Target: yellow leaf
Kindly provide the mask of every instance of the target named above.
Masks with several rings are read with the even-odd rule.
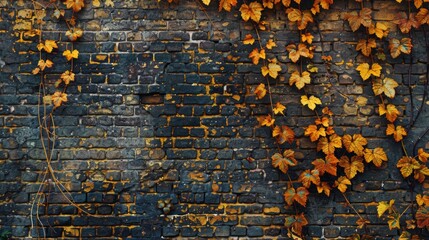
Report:
[[[415,159],[411,157],[404,156],[398,161],[397,166],[399,169],[400,167],[400,171],[403,177],[408,177],[412,174],[414,170],[419,169],[421,166],[419,162]]]
[[[354,134],[353,137],[351,135],[347,134],[343,136],[342,140],[345,147],[348,152],[353,152],[357,155],[359,156],[363,156],[363,153],[364,147],[367,143],[367,140],[360,134]]]
[[[319,141],[317,145],[317,151],[318,151],[322,150],[323,152],[324,153],[328,155],[333,154],[335,153],[335,149],[337,148],[341,148],[342,146],[342,144],[341,137],[336,134],[331,134],[333,135],[329,136],[329,141],[327,137],[323,137],[319,139]]]
[[[69,71],[68,69],[66,72],[65,70],[65,72],[61,74],[61,79],[67,86],[72,80],[73,82],[75,78],[75,74],[74,73]]]
[[[334,186],[338,188],[342,193],[346,192],[347,188],[347,185],[351,185],[351,181],[344,176],[342,176],[337,179],[339,180],[336,180]]]
[[[208,6],[209,5],[211,0],[202,0],[203,3]]]
[[[67,0],[63,3],[67,5],[65,6],[70,9],[71,8],[72,8],[74,12],[79,12],[84,6],[84,0]]]
[[[363,107],[361,106],[366,106],[368,99],[362,96],[358,96],[356,100],[356,103],[357,105]]]
[[[295,134],[293,130],[287,126],[282,126],[281,128],[277,126],[273,129],[273,134],[272,132],[273,137],[276,137],[278,143],[281,144],[287,142],[291,144],[293,143],[295,136]]]
[[[261,11],[265,9],[263,7],[260,3],[256,2],[252,2],[248,5],[246,4],[242,4],[239,10],[241,12],[241,16],[244,21],[248,21],[250,19],[256,22],[259,22],[261,17]]]
[[[286,108],[286,107],[279,102],[277,102],[275,107],[273,109],[274,114],[285,114],[283,113]]]
[[[397,57],[402,53],[406,54],[410,54],[413,46],[410,38],[402,38],[401,40],[395,39],[397,38],[393,38],[389,40],[389,47],[392,58],[396,58]]]
[[[303,11],[300,10],[295,8],[287,8],[286,11],[288,18],[291,22],[296,22],[299,30],[304,30],[307,26],[309,22],[314,22],[311,12],[307,10]]]
[[[309,99],[306,95],[302,95],[304,96],[301,96],[301,103],[304,107],[305,106],[307,105],[309,109],[314,110],[316,107],[316,105],[320,105],[322,104],[320,99],[312,95]]]
[[[301,35],[301,41],[303,42],[307,42],[308,44],[312,44],[314,37],[312,34],[307,32],[308,33],[302,34]]]
[[[237,2],[237,0],[220,0],[219,5],[219,9],[217,10],[221,11],[223,9],[226,11],[230,12],[232,7],[232,6],[236,6]]]
[[[390,98],[394,98],[395,96],[395,88],[399,86],[397,82],[393,79],[385,77],[383,80],[379,78],[375,79],[375,81],[373,81],[373,90],[375,95],[379,95],[383,93],[388,97]]]
[[[368,163],[373,162],[373,164],[377,167],[381,167],[383,161],[387,161],[387,156],[383,149],[383,148],[378,147],[373,150],[369,149],[365,149],[364,154],[365,161]]]
[[[99,7],[101,3],[100,2],[99,0],[93,0],[92,3],[93,6],[95,7]]]
[[[114,5],[114,4],[112,0],[105,0],[105,6],[110,7],[112,7],[113,9]]]
[[[72,52],[69,50],[67,50],[63,52],[63,56],[65,56],[68,61],[69,61],[74,58],[75,59],[77,59],[79,54],[78,50],[73,50]]]
[[[385,114],[386,114],[386,116],[387,120],[393,123],[397,118],[397,117],[400,113],[396,107],[396,106],[392,104],[388,104],[386,109],[384,104],[379,104],[379,115],[381,116]]]
[[[259,60],[260,58],[265,59],[266,55],[265,56],[265,51],[263,48],[260,52],[259,49],[255,48],[249,55],[249,58],[251,58],[253,63],[253,64],[257,65],[259,62]]]
[[[266,115],[268,116],[259,117],[258,120],[261,126],[267,126],[269,127],[273,125],[275,121],[276,120],[272,118],[271,115]]]
[[[80,37],[83,35],[83,30],[79,28],[75,27],[73,28],[69,29],[71,30],[66,31],[65,35],[71,40],[69,41],[75,41]]]
[[[243,41],[244,44],[249,45],[253,44],[255,41],[255,40],[251,34],[246,34],[245,39]]]
[[[272,48],[277,46],[275,42],[271,39],[270,38],[266,44],[266,48],[268,49],[272,49]]]
[[[369,34],[375,34],[378,38],[382,39],[382,38],[387,36],[388,34],[388,29],[386,25],[380,22],[377,22],[376,25],[372,24],[368,27]]]
[[[362,63],[361,65],[360,63],[356,69],[357,70],[360,72],[360,76],[361,76],[363,80],[366,80],[372,75],[379,77],[380,76],[382,67],[377,63],[373,63],[370,70],[370,67],[368,63]]]
[[[423,148],[419,148],[418,151],[418,158],[421,162],[426,163],[429,157],[429,153],[426,153]]]
[[[378,203],[377,209],[378,217],[381,217],[388,209],[390,213],[392,210],[393,205],[395,202],[396,201],[392,199],[389,203],[386,201],[382,201]]]
[[[362,8],[359,13],[355,12],[348,13],[345,15],[345,19],[348,20],[350,26],[353,32],[357,31],[361,25],[368,27],[370,26],[372,22],[372,18],[371,16],[372,10],[368,8]]]
[[[286,49],[289,53],[289,55],[288,55],[292,62],[296,63],[300,58],[301,57],[309,57],[311,56],[309,48],[305,45],[305,44],[301,43],[297,46],[294,44],[289,44],[286,48]]]
[[[51,60],[47,59],[46,61],[42,59],[40,61],[39,59],[38,66],[42,72],[43,71],[46,69],[44,68],[51,68],[53,66],[53,62]]]
[[[55,92],[52,96],[52,101],[54,105],[55,108],[61,106],[63,102],[67,102],[67,94],[62,92],[56,91],[58,92]]]
[[[361,51],[364,56],[370,56],[373,48],[376,48],[376,44],[375,39],[372,39],[372,38],[368,40],[363,39],[359,40],[358,45],[357,43],[356,49],[357,51]]]
[[[396,126],[396,129],[394,125],[395,124],[388,124],[386,131],[386,135],[393,135],[396,142],[398,142],[402,140],[404,135],[405,137],[407,134],[405,129],[401,126]]]
[[[39,51],[43,49],[44,50],[49,53],[51,53],[52,52],[54,48],[58,48],[57,43],[53,40],[45,40],[45,42],[43,43],[39,43],[37,46],[37,47]]]
[[[265,96],[267,91],[265,87],[265,84],[261,83],[262,84],[259,84],[256,88],[254,92],[257,96],[257,99],[261,99]]]
[[[321,184],[317,186],[317,189],[318,193],[322,193],[323,192],[326,196],[330,196],[330,194],[331,188],[327,182],[321,182]]]
[[[305,85],[306,84],[310,84],[311,79],[310,77],[310,73],[306,71],[303,72],[301,76],[298,71],[296,71],[292,73],[290,78],[289,80],[289,84],[291,87],[294,83],[298,89],[302,89]]]
[[[308,64],[307,66],[307,70],[312,73],[317,73],[318,72],[318,68],[312,64]]]
[[[310,140],[313,142],[317,141],[320,137],[321,136],[325,137],[326,135],[325,128],[323,127],[318,128],[318,126],[314,125],[309,125],[304,132],[305,136],[310,136]]]
[[[281,66],[276,63],[269,63],[268,66],[263,66],[261,69],[263,77],[264,76],[268,75],[267,74],[273,78],[277,78],[278,74],[281,70]]]
[[[339,166],[343,167],[344,169],[344,171],[348,179],[352,179],[356,176],[357,172],[359,172],[363,173],[364,171],[364,166],[362,157],[358,156],[353,156],[350,160],[350,158],[346,156],[342,156],[340,159]]]
[[[422,196],[421,194],[417,194],[416,197],[416,201],[419,206],[426,205],[424,206],[429,206],[429,197],[428,195],[424,195]]]

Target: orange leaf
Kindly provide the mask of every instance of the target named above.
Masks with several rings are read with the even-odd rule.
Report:
[[[219,5],[219,9],[217,10],[221,11],[223,9],[226,11],[230,12],[232,7],[232,6],[236,6],[237,4],[237,0],[220,0]]]
[[[383,79],[383,80],[379,78],[375,79],[375,81],[373,81],[373,90],[375,95],[379,95],[383,93],[388,97],[390,98],[394,98],[395,96],[395,88],[399,86],[397,82],[393,79],[387,77]]]
[[[407,134],[405,129],[401,126],[396,126],[396,129],[394,125],[395,124],[388,124],[386,131],[386,135],[393,135],[396,142],[398,142],[402,140],[404,135],[405,137]]]
[[[361,25],[368,27],[370,26],[372,22],[372,18],[371,16],[372,10],[368,8],[362,8],[359,13],[359,14],[356,12],[355,11],[347,14],[345,15],[345,19],[348,20],[350,26],[353,32],[357,31]]]
[[[287,173],[289,166],[295,166],[297,165],[297,161],[294,156],[294,151],[289,149],[288,149],[284,151],[283,156],[279,153],[276,153],[271,157],[273,166],[280,169],[283,173]]]
[[[368,30],[369,32],[369,34],[375,34],[378,38],[382,39],[382,38],[387,36],[388,34],[388,29],[386,25],[382,23],[378,22],[375,24],[377,25],[371,24]]]
[[[69,71],[68,69],[67,71],[66,71],[60,75],[62,76],[60,77],[63,82],[67,85],[72,81],[74,81],[75,78],[75,74],[74,73]]]
[[[282,126],[280,130],[280,127],[276,126],[273,131],[273,137],[276,137],[279,144],[284,144],[282,143],[287,142],[291,144],[293,143],[295,136],[294,131],[290,128],[287,126]]]
[[[429,153],[426,153],[423,148],[419,148],[418,151],[418,158],[421,162],[426,163],[429,157]]]
[[[301,103],[304,107],[305,106],[307,105],[309,109],[314,110],[316,107],[316,105],[320,105],[322,104],[320,99],[312,95],[309,99],[306,95],[302,95],[304,96],[301,96]]]
[[[289,84],[291,87],[294,83],[298,89],[302,89],[305,85],[306,84],[310,84],[311,81],[310,74],[309,72],[305,71],[300,75],[301,74],[297,71],[296,71],[292,73],[290,78],[289,80]]]
[[[52,96],[52,101],[54,105],[55,108],[61,106],[63,102],[67,102],[67,94],[62,92],[56,91],[58,92],[55,92]]]
[[[353,137],[351,135],[347,134],[343,136],[343,143],[345,147],[348,152],[353,152],[357,155],[359,156],[363,156],[363,153],[364,147],[367,143],[367,140],[360,134],[354,134]]]
[[[289,44],[286,48],[286,49],[289,53],[289,55],[288,55],[292,62],[296,63],[302,55],[302,57],[309,57],[311,56],[310,51],[305,44],[301,43],[297,46],[294,44]]]
[[[254,91],[255,95],[256,93],[257,99],[263,99],[261,98],[265,97],[267,91],[265,87],[265,84],[261,83],[256,87],[256,89]]]
[[[363,158],[359,156],[354,156],[350,159],[346,156],[342,156],[340,159],[339,166],[343,167],[344,169],[344,171],[348,179],[351,179],[355,177],[358,171],[359,172],[364,173],[364,169]]]
[[[39,43],[37,46],[37,47],[39,51],[43,49],[44,50],[49,53],[51,53],[52,52],[54,48],[58,48],[58,47],[57,43],[53,40],[45,40],[45,42],[43,43]]]
[[[298,179],[303,185],[304,187],[309,188],[312,182],[315,186],[319,185],[320,183],[319,171],[316,169],[310,171],[309,168],[301,173]]]
[[[299,30],[304,30],[307,26],[309,22],[313,22],[313,18],[310,11],[306,10],[307,11],[302,11],[298,9],[294,8],[287,8],[286,11],[288,18],[291,22],[296,22]]]
[[[322,150],[325,154],[329,155],[330,154],[334,154],[336,148],[341,148],[342,146],[342,144],[341,137],[336,134],[334,134],[329,137],[329,141],[327,137],[324,137],[320,138],[318,143],[317,146],[317,151],[318,151]]]
[[[370,224],[370,221],[366,219],[362,218],[359,218],[356,222],[357,226],[358,224],[357,228],[359,229],[363,229],[361,228],[365,227],[365,225]]]
[[[407,177],[411,175],[415,169],[419,169],[420,167],[420,163],[415,159],[410,157],[404,156],[398,161],[397,166],[400,170],[403,177]]]
[[[377,167],[381,167],[383,161],[387,161],[387,156],[383,149],[384,148],[376,148],[373,150],[369,149],[365,149],[364,154],[365,161],[368,163],[373,162],[373,164]]]
[[[429,197],[428,195],[424,195],[422,196],[421,194],[417,194],[416,197],[416,201],[419,206],[425,205],[423,206],[429,206]]]
[[[316,125],[309,125],[306,129],[304,134],[306,135],[304,136],[310,136],[310,140],[313,142],[317,141],[320,137],[321,136],[325,137],[326,135],[325,128],[323,127],[318,128]]]
[[[426,176],[429,176],[429,168],[423,165],[421,165],[420,168],[414,171],[414,179],[416,179],[419,183],[423,183],[425,179]]]
[[[278,0],[263,0],[263,4],[264,8],[273,9],[275,2],[276,1],[280,1]]]
[[[279,102],[277,102],[275,107],[273,109],[274,114],[283,114],[284,116],[284,113],[283,113],[286,108],[286,107]]]
[[[333,114],[333,113],[328,107],[324,107],[322,110],[322,113],[326,115],[332,116]]]
[[[74,12],[79,12],[84,6],[84,0],[67,0],[63,3],[67,5],[65,6],[70,9],[71,8],[72,8]]]
[[[356,69],[357,70],[360,72],[360,76],[361,76],[363,80],[366,80],[372,75],[379,77],[381,73],[382,68],[378,63],[374,63],[371,65],[371,69],[368,63],[362,63],[361,65],[360,63]]]
[[[413,28],[419,28],[420,24],[418,20],[416,18],[415,13],[410,13],[407,18],[406,13],[405,16],[401,18],[400,14],[398,17],[399,19],[394,21],[399,27],[402,33],[409,33],[412,27]]]
[[[420,24],[429,24],[429,10],[425,8],[421,8],[418,13],[417,12],[416,18]]]
[[[327,182],[321,182],[321,184],[317,186],[317,189],[318,193],[322,193],[323,192],[326,196],[330,196],[330,194],[331,188]]]
[[[368,40],[363,39],[359,40],[358,45],[357,43],[356,49],[357,51],[361,51],[364,56],[370,56],[373,48],[376,48],[376,44],[375,39],[372,38]]]
[[[264,65],[261,69],[263,77],[264,76],[268,75],[275,79],[276,77],[277,79],[278,74],[281,70],[281,66],[276,63],[269,63],[268,66],[269,67],[265,66]]]
[[[380,217],[387,211],[389,211],[389,215],[393,210],[393,207],[395,200],[394,201],[393,199],[389,201],[389,203],[386,201],[382,201],[378,203],[377,208],[378,217]]]
[[[296,192],[295,188],[291,187],[287,189],[286,190],[283,196],[284,196],[285,201],[289,206],[293,204],[294,198],[296,194]]]
[[[68,61],[69,61],[74,58],[75,59],[77,59],[79,54],[78,50],[72,50],[74,51],[66,50],[63,52],[63,56],[65,56]]]
[[[402,53],[406,54],[410,54],[413,46],[410,38],[402,38],[401,40],[395,39],[397,38],[393,38],[389,40],[389,48],[392,58],[396,58],[397,57]]]
[[[246,34],[245,39],[243,41],[244,44],[249,45],[253,44],[255,41],[255,40],[251,34]]]
[[[428,227],[429,225],[429,207],[427,206],[425,207],[419,207],[417,211],[415,216],[417,221],[417,226],[420,228]]]
[[[271,39],[270,38],[266,44],[266,48],[268,49],[272,49],[272,48],[277,46],[275,42]]]
[[[315,121],[316,125],[321,125],[325,127],[329,127],[329,120],[330,122],[329,118],[325,117],[321,117],[323,118],[317,118]]]
[[[71,29],[67,31],[66,31],[65,35],[69,38],[70,41],[75,41],[80,37],[83,35],[83,30],[79,28],[75,27]]]
[[[294,200],[300,204],[305,207],[306,205],[307,199],[309,194],[308,190],[304,187],[299,187],[296,191],[296,193],[294,197]]]
[[[284,7],[289,7],[291,3],[291,0],[282,0],[282,3]]]
[[[335,181],[334,187],[337,187],[342,193],[346,192],[347,188],[347,185],[351,185],[351,181],[347,178],[344,176],[342,176],[338,178],[339,179]]]
[[[385,114],[386,114],[386,116],[387,120],[393,123],[397,118],[397,117],[400,113],[397,109],[395,105],[391,104],[389,104],[388,103],[387,108],[383,105],[385,104],[379,104],[379,115],[381,116]]]
[[[271,115],[266,115],[268,116],[259,117],[258,120],[261,126],[267,126],[269,127],[273,125],[275,121],[275,119],[272,119]]]
[[[42,58],[40,61],[39,59],[38,66],[40,69],[40,70],[44,71],[45,68],[51,68],[53,66],[53,62],[52,61],[48,59],[45,62]]]
[[[337,165],[339,161],[335,156],[334,154],[329,154],[323,159],[319,158],[313,161],[312,163],[315,167],[320,173],[321,177],[325,172],[335,176],[337,175]]]
[[[263,49],[262,48],[260,52],[256,47],[249,55],[249,58],[251,58],[253,63],[253,64],[257,65],[259,62],[259,60],[260,58],[265,59],[266,55],[265,54],[265,50]]]
[[[261,11],[265,9],[263,7],[260,3],[256,2],[252,2],[248,5],[246,4],[242,4],[239,10],[241,12],[241,16],[244,21],[248,21],[250,19],[256,22],[259,22],[261,17]]]
[[[211,0],[202,0],[203,3],[208,6],[210,4]]]
[[[314,37],[312,34],[307,32],[308,33],[302,34],[301,35],[301,41],[303,42],[307,42],[308,44],[312,44]]]

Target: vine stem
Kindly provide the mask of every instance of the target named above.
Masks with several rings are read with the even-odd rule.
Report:
[[[350,202],[344,193],[342,193],[342,195],[350,208],[357,214],[360,219],[364,219],[358,212]]]

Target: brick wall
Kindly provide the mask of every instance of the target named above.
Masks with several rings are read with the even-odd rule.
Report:
[[[160,3],[154,0],[114,1],[115,7],[93,7],[90,0],[79,15],[78,23],[84,30],[84,37],[75,44],[80,53],[74,67],[77,79],[67,90],[69,102],[54,111],[57,139],[52,164],[58,178],[70,192],[75,203],[91,215],[82,213],[61,194],[57,185],[45,178],[46,161],[41,146],[37,121],[39,78],[30,73],[38,61],[37,43],[20,39],[19,33],[27,29],[29,20],[23,12],[32,6],[30,1],[0,0],[0,231],[11,231],[14,238],[44,236],[40,223],[29,233],[31,225],[30,210],[41,184],[44,188],[37,212],[48,237],[113,239],[120,238],[136,239],[230,237],[269,238],[286,237],[285,217],[296,210],[286,206],[282,195],[287,186],[287,177],[271,165],[270,156],[278,150],[269,128],[259,126],[257,117],[269,113],[269,99],[257,100],[252,91],[263,79],[258,68],[246,56],[254,48],[241,42],[245,35],[253,32],[252,25],[239,21],[237,9],[233,14],[218,11],[215,5],[201,12],[199,2],[192,0],[180,0],[180,5]],[[375,113],[377,106],[370,84],[363,82],[355,70],[346,63],[362,62],[362,58],[354,49],[360,33],[353,33],[342,17],[346,9],[357,9],[359,5],[352,1],[336,1],[331,10],[323,12],[318,18],[323,44],[316,28],[310,28],[315,36],[316,53],[314,62],[319,69],[307,91],[321,97],[333,109],[335,126],[338,133],[360,133],[369,139],[369,147],[384,146],[390,161],[381,168],[370,167],[353,180],[353,188],[346,194],[358,212],[371,221],[367,231],[378,239],[390,239],[401,233],[396,230],[389,230],[385,219],[377,218],[376,202],[394,199],[405,206],[412,196],[395,163],[402,154],[400,146],[385,136],[386,121]],[[276,38],[278,47],[273,50],[283,68],[279,82],[273,81],[273,98],[287,106],[286,115],[278,120],[294,129],[299,140],[294,146],[300,163],[289,173],[296,180],[301,171],[310,167],[316,156],[315,145],[303,136],[304,127],[314,121],[314,114],[299,104],[301,93],[284,83],[295,66],[286,57],[285,45],[298,40],[296,29],[290,25],[282,11],[273,11],[269,14],[270,32],[261,32],[261,38]],[[305,212],[310,224],[303,232],[310,239],[347,237],[365,230],[356,228],[357,216],[346,203],[342,195],[336,191],[329,197],[317,195],[315,189],[310,189],[311,193]],[[409,79],[413,86],[416,105],[421,101],[427,72],[427,50],[423,31],[413,31],[412,36],[415,41],[413,55],[392,60],[387,56],[390,70],[400,84],[394,102],[403,112],[399,123],[406,125],[412,112],[407,84]],[[386,21],[394,32],[397,26],[391,22],[402,7],[394,1],[376,1],[366,3],[374,9],[374,19]],[[59,48],[64,50],[69,43],[64,34],[65,24],[48,20],[44,37],[59,40]],[[426,108],[408,135],[410,147],[429,126]],[[67,65],[60,53],[54,54],[55,69],[47,72],[46,81],[53,82]],[[328,77],[320,60],[322,47],[326,53],[334,57],[333,74]],[[367,106],[357,106],[356,98],[363,95],[369,99]],[[415,190],[421,192],[429,187],[425,184]],[[163,210],[158,201],[172,207]],[[425,147],[426,136],[418,147]]]

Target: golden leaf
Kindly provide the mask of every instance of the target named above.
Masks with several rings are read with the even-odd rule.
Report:
[[[350,26],[353,32],[357,31],[361,25],[368,27],[370,26],[372,22],[372,18],[371,16],[372,10],[368,8],[362,8],[359,13],[359,14],[356,12],[352,12],[345,15],[345,19],[348,20]]]
[[[259,117],[258,120],[261,126],[267,126],[269,127],[273,125],[275,121],[275,119],[272,119],[271,115],[266,115],[268,116]]]
[[[394,201],[393,199],[389,201],[389,203],[386,201],[382,201],[378,203],[377,208],[378,217],[380,217],[387,211],[392,212],[393,204],[395,203],[395,199]]]
[[[246,34],[245,39],[243,41],[244,44],[249,45],[253,44],[255,41],[254,37],[250,34]]]
[[[320,99],[312,95],[309,99],[306,95],[302,95],[304,96],[301,96],[301,103],[304,107],[305,106],[307,105],[309,109],[314,110],[316,107],[316,105],[321,105],[322,103]]]
[[[397,118],[397,117],[400,113],[396,106],[392,104],[388,104],[386,108],[384,104],[379,104],[379,115],[381,116],[385,114],[386,114],[386,116],[387,120],[393,123]]]
[[[356,155],[360,156],[364,156],[363,155],[364,146],[367,144],[367,140],[360,134],[354,134],[353,137],[351,135],[347,134],[343,136],[342,140],[345,147],[348,152],[354,152]]]
[[[272,48],[277,46],[275,42],[271,39],[270,38],[266,44],[266,48],[268,49],[272,49]]]
[[[373,83],[373,90],[375,95],[379,95],[383,93],[388,97],[390,98],[394,98],[395,96],[395,88],[399,86],[397,82],[394,79],[385,77],[383,80],[379,78],[375,79],[375,80]]]
[[[383,161],[387,161],[387,156],[383,148],[378,147],[373,150],[369,149],[365,149],[364,154],[365,161],[368,163],[372,162],[376,167],[381,167]]]
[[[380,77],[381,72],[382,68],[378,63],[374,63],[371,65],[371,69],[368,63],[362,63],[361,65],[360,63],[356,69],[356,70],[360,72],[360,75],[364,81],[368,79],[371,75],[373,75],[377,77]]]
[[[318,128],[316,125],[309,125],[304,132],[305,136],[310,136],[310,140],[313,142],[317,141],[320,137],[321,136],[325,137],[326,135],[325,128],[323,127]]]
[[[403,177],[407,177],[411,175],[412,174],[414,170],[419,169],[421,165],[420,164],[417,160],[411,157],[404,156],[398,161],[397,166],[399,169],[400,167],[400,171]]]
[[[347,178],[344,176],[342,176],[337,179],[339,180],[336,180],[334,186],[338,188],[339,191],[343,193],[346,192],[347,189],[347,185],[351,185],[351,181]]]
[[[211,0],[202,0],[203,3],[208,6],[210,4]]]
[[[334,135],[329,136],[329,140],[327,137],[323,137],[319,139],[319,141],[317,145],[317,151],[318,151],[322,150],[323,152],[324,153],[328,155],[333,154],[334,154],[336,148],[341,148],[342,146],[342,144],[341,137],[336,134],[332,134]]]
[[[217,10],[221,11],[223,9],[226,11],[230,12],[232,8],[232,7],[237,5],[237,0],[220,0],[219,5],[219,9]]]
[[[266,50],[262,49],[259,51],[260,50],[256,48],[249,54],[249,58],[251,58],[253,63],[253,64],[257,65],[259,62],[259,60],[260,58],[265,59],[266,55],[265,56],[265,51]]]
[[[407,134],[405,129],[401,126],[396,126],[396,129],[394,125],[395,124],[388,124],[386,131],[386,135],[393,135],[396,142],[398,142],[402,140],[404,135],[405,137]]]
[[[64,4],[66,4],[66,7],[70,9],[71,8],[72,8],[74,12],[79,12],[84,6],[84,0],[65,0]]]
[[[65,56],[68,61],[69,61],[74,58],[75,59],[77,59],[79,54],[78,50],[72,50],[74,51],[66,50],[63,52],[63,56]]]
[[[372,38],[368,40],[362,39],[360,39],[356,47],[357,52],[358,51],[361,51],[364,56],[370,56],[373,48],[376,48],[376,44],[375,39]]]
[[[286,108],[286,107],[279,102],[277,102],[275,107],[273,109],[274,114],[285,114],[283,113]]]
[[[281,70],[281,66],[276,63],[269,63],[268,66],[263,66],[261,69],[263,77],[264,76],[268,75],[267,74],[273,78],[277,78],[278,74]]]
[[[429,153],[426,153],[423,148],[419,148],[418,151],[418,158],[421,162],[426,163],[429,157]]]
[[[369,34],[375,34],[378,38],[382,39],[382,38],[387,36],[388,34],[388,29],[386,25],[380,22],[377,22],[376,25],[372,24],[368,27]]]
[[[356,176],[357,172],[359,172],[363,173],[364,171],[364,169],[363,158],[359,156],[354,156],[350,159],[346,156],[342,156],[340,159],[339,166],[343,167],[344,169],[344,171],[348,179],[352,179]]]
[[[56,91],[58,92],[55,92],[52,96],[52,101],[54,105],[55,108],[61,106],[63,102],[67,102],[67,94],[62,92]]]
[[[298,89],[302,89],[305,85],[306,84],[310,84],[311,81],[310,74],[309,72],[305,71],[300,75],[301,74],[297,71],[296,71],[292,73],[290,78],[289,80],[289,84],[291,87],[294,83]]]
[[[261,17],[261,11],[265,9],[263,7],[260,3],[256,2],[252,2],[248,5],[246,4],[242,4],[239,10],[241,12],[241,16],[244,21],[248,21],[250,19],[256,22],[259,22]]]
[[[69,29],[71,30],[66,31],[65,35],[71,40],[69,41],[75,41],[80,37],[83,35],[83,30],[79,28],[75,27],[73,28]]]
[[[284,144],[282,143],[287,142],[291,144],[293,143],[295,136],[295,134],[293,130],[287,126],[282,126],[281,128],[277,126],[273,129],[273,134],[272,132],[273,137],[276,137],[277,141],[280,144]]]
[[[402,38],[401,40],[395,39],[397,38],[393,38],[389,40],[389,48],[392,58],[396,58],[397,57],[402,53],[406,54],[410,54],[413,46],[410,38]]]
[[[63,82],[67,85],[72,81],[74,81],[75,78],[75,74],[74,73],[69,71],[68,69],[67,71],[66,71],[60,75],[62,76],[60,77]]]

